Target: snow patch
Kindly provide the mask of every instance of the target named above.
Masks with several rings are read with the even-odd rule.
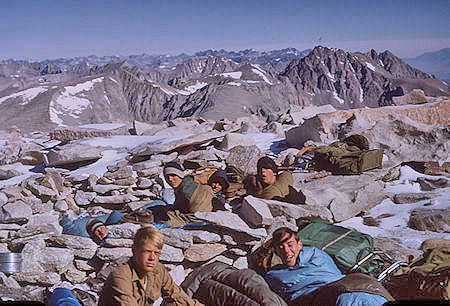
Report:
[[[63,120],[58,116],[62,115],[66,115],[70,116],[74,118],[79,118],[79,114],[81,114],[84,110],[90,106],[91,102],[86,97],[86,93],[93,88],[95,83],[103,82],[104,77],[100,77],[86,82],[80,83],[74,86],[65,86],[63,92],[55,99],[51,99],[49,107],[50,121],[56,124],[61,125],[63,124]]]
[[[193,134],[183,134],[185,135],[165,136],[140,136],[120,135],[116,135],[107,137],[100,137],[90,138],[83,141],[80,143],[91,145],[91,146],[102,147],[117,149],[124,148],[130,150],[142,144],[159,145],[174,141],[177,141],[183,139],[192,135]]]
[[[92,89],[95,83],[98,83],[103,81],[104,79],[104,77],[100,77],[86,82],[80,83],[74,86],[65,86],[65,93],[68,95],[76,95],[83,92],[86,92]]]
[[[27,89],[10,95],[4,97],[0,99],[0,104],[9,99],[15,98],[19,98],[19,96],[22,100],[23,101],[18,103],[21,105],[26,105],[38,95],[48,90],[48,87],[44,86],[39,86],[41,87],[36,87]]]
[[[380,204],[368,211],[368,215],[375,218],[384,213],[388,212],[394,216],[380,219],[380,225],[376,226],[364,226],[362,217],[354,217],[336,224],[338,225],[353,229],[370,235],[374,237],[379,237],[388,238],[400,241],[403,246],[413,249],[419,249],[423,241],[428,239],[435,238],[448,239],[448,233],[439,233],[428,231],[421,231],[410,228],[408,224],[410,213],[413,209],[443,209],[448,208],[448,203],[450,203],[450,187],[437,189],[433,191],[439,195],[436,198],[409,204],[394,204],[391,199],[386,199]],[[399,179],[393,182],[386,183],[385,191],[393,193],[411,193],[421,192],[419,184],[410,182],[417,180],[418,177],[426,177],[434,180],[446,177],[433,176],[429,176],[415,171],[406,165],[400,168],[401,175]]]
[[[184,91],[186,91],[191,94],[196,92],[198,90],[208,85],[208,83],[204,82],[197,81],[195,84],[188,86],[184,88]]]
[[[110,80],[119,85],[118,81],[114,79],[111,77],[109,77]]]
[[[255,141],[255,145],[263,152],[268,153],[277,154],[282,151],[286,149],[286,147],[281,147],[276,144],[283,140],[286,138],[279,135],[272,133],[249,133],[245,135],[252,137]]]
[[[341,104],[345,104],[343,103],[345,102],[342,98],[341,99],[335,91],[331,92],[333,93],[333,97]]]
[[[244,80],[245,83],[256,84],[256,83],[260,83],[260,81],[248,80]]]
[[[112,130],[125,126],[125,124],[117,123],[104,123],[100,124],[90,124],[82,125],[78,126],[81,128],[85,128],[90,129],[90,128],[94,129],[103,130]]]
[[[236,79],[240,79],[242,75],[242,72],[240,71],[236,71],[238,72],[221,73],[220,75],[224,77],[230,77]]]
[[[102,157],[95,162],[87,166],[78,169],[71,172],[71,176],[85,175],[89,175],[94,174],[100,177],[104,175],[107,171],[107,166],[115,164],[120,161],[125,159],[129,154],[124,152],[119,152],[115,150],[106,150],[101,153]]]
[[[157,88],[158,88],[166,94],[170,96],[176,95],[177,94],[181,92],[177,90],[176,91],[165,87],[159,84],[151,82],[152,87]],[[189,94],[188,92],[187,95]]]
[[[371,63],[365,62],[365,63],[370,70],[375,71],[376,70],[375,65],[374,67]]]
[[[172,96],[173,95],[177,94],[176,92],[169,90],[163,87],[160,87],[161,90],[168,95]]]
[[[360,84],[359,87],[359,101],[362,103],[363,102],[364,92]]]
[[[332,82],[336,82],[335,77],[329,72],[328,71],[326,75],[328,76],[328,77]]]
[[[260,68],[260,66],[255,64],[251,64],[252,67],[257,68],[255,69],[252,68],[252,71],[262,77],[265,82],[270,85],[274,85],[273,84],[268,78],[264,70]]]
[[[229,82],[225,84],[228,84],[226,85],[240,86],[241,86],[241,83],[235,82]]]

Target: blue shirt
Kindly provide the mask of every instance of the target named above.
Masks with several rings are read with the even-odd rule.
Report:
[[[266,280],[272,289],[286,300],[291,301],[303,294],[311,292],[325,285],[345,277],[338,268],[330,256],[325,252],[315,247],[309,246],[304,246],[300,253],[294,266],[290,267],[283,265],[276,266],[266,274]]]

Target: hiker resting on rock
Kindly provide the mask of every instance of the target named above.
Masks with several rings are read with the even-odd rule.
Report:
[[[132,257],[128,262],[117,267],[108,277],[100,294],[99,301],[99,305],[105,305],[109,306],[118,305],[152,305],[159,297],[163,298],[164,302],[170,305],[190,305],[195,306],[204,305],[196,300],[190,298],[178,285],[176,285],[164,265],[159,262],[159,258],[164,244],[164,235],[152,225],[142,228],[137,231],[134,237],[132,248]]]
[[[208,184],[212,189],[214,193],[214,197],[212,201],[213,203],[213,210],[225,210],[225,195],[226,191],[229,187],[227,176],[225,170],[219,169],[215,172],[214,172],[208,180]]]
[[[273,234],[272,244],[275,254],[279,256],[282,263],[271,268],[265,276],[270,287],[290,305],[381,305],[393,299],[387,290],[375,279],[365,274],[355,273],[345,276],[338,268],[330,256],[325,252],[315,247],[309,246],[303,246],[302,241],[298,239],[297,233],[286,227],[278,228]]]
[[[259,159],[257,163],[257,178],[256,196],[264,199],[275,200],[297,204],[305,204],[305,197],[302,192],[298,192],[292,187],[293,183],[293,177],[291,173],[287,171],[284,171],[278,174],[278,168],[274,161],[266,156]]]
[[[60,224],[63,229],[62,233],[65,234],[78,236],[90,238],[99,245],[107,236],[106,225],[110,225],[119,223],[122,219],[122,213],[117,211],[113,211],[112,213],[100,216],[95,218],[89,217],[78,217],[77,219],[73,220],[66,218],[61,219]]]
[[[214,197],[213,189],[207,185],[195,184],[193,176],[184,176],[184,171],[180,164],[176,162],[170,162],[165,164],[163,171],[164,177],[167,183],[174,189],[175,195],[175,201],[172,210],[168,211],[165,218],[159,222],[161,223],[175,227],[183,226],[192,222],[203,222],[194,216],[194,212],[209,212],[213,211],[213,206],[212,201]]]
[[[184,177],[184,172],[181,166],[175,162],[168,162],[164,168],[164,176],[167,183],[174,189],[175,197],[175,201],[172,206],[173,196],[170,193],[171,189],[165,189],[162,196],[164,200],[155,200],[145,205],[134,211],[125,213],[117,211],[97,217],[79,217],[73,221],[65,217],[59,222],[63,229],[63,234],[92,238],[99,245],[107,236],[106,226],[117,224],[121,222],[129,222],[147,225],[154,224],[157,228],[170,227],[182,227],[190,223],[202,223],[202,220],[195,218],[194,212],[209,212],[213,210],[213,206],[212,201],[215,196],[211,186],[196,184],[191,176]]]

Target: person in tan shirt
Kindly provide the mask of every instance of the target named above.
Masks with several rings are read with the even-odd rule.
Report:
[[[211,186],[199,184],[195,183],[193,176],[184,176],[184,171],[181,165],[176,162],[169,162],[165,164],[163,171],[164,177],[167,183],[174,189],[175,195],[175,202],[172,210],[168,211],[165,218],[159,222],[176,227],[180,227],[192,222],[203,222],[194,216],[195,212],[213,212],[213,203],[214,193]]]
[[[130,261],[117,267],[108,277],[100,294],[99,305],[104,305],[151,306],[160,297],[162,297],[166,305],[174,305],[199,306],[203,305],[196,300],[192,299],[177,285],[174,282],[164,265],[159,262],[159,259],[164,242],[164,235],[153,226],[147,226],[138,230],[135,235],[132,248],[133,255]]]
[[[300,192],[294,189],[292,186],[294,182],[292,174],[286,170],[278,174],[278,168],[274,161],[265,155],[257,161],[257,196],[264,199],[271,200],[277,200],[290,203],[299,204],[305,203],[305,196]]]

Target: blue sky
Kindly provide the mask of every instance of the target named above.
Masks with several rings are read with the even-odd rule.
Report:
[[[51,58],[95,55],[168,54],[191,53],[207,49],[240,50],[250,48],[263,51],[291,47],[295,47],[301,50],[319,45],[340,48],[351,51],[366,51],[372,48],[378,51],[390,50],[399,57],[411,57],[450,46],[450,0],[376,0],[323,0],[319,1],[287,0],[267,0],[247,1],[223,0],[219,1],[171,0],[160,1],[146,0],[110,0],[106,1],[34,0],[1,0],[0,5],[0,28],[1,38],[0,59],[10,58],[36,60]]]

